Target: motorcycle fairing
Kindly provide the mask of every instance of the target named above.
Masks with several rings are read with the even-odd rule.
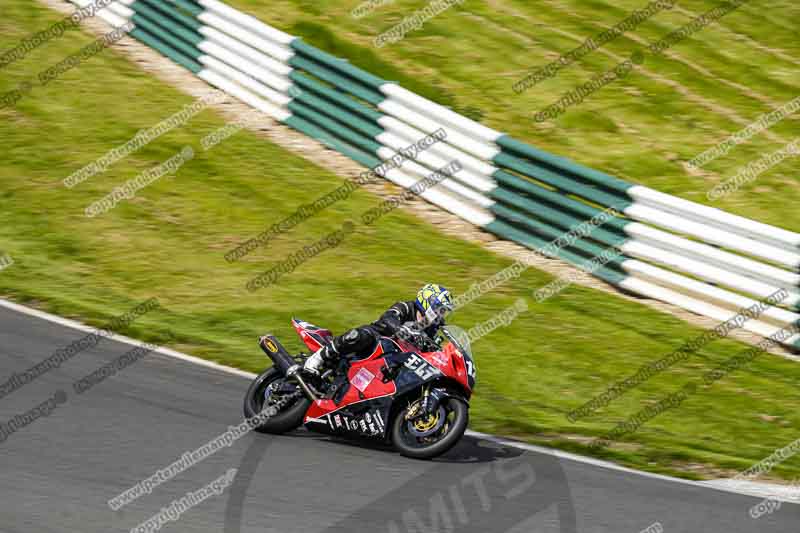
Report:
[[[415,352],[398,352],[385,356],[388,368],[396,368],[394,380],[397,390],[396,395],[401,395],[411,390],[418,388],[425,383],[437,380],[446,375],[440,369],[435,366],[424,356],[429,354],[423,354]]]
[[[314,430],[335,434],[347,434],[364,437],[386,438],[389,430],[388,426],[391,409],[396,397],[417,389],[422,385],[444,377],[459,382],[465,389],[467,399],[471,390],[463,359],[458,351],[449,344],[443,351],[429,352],[420,352],[411,344],[401,339],[391,339],[384,337],[368,357],[348,363],[346,388],[333,399],[321,399],[311,404],[304,419],[304,423],[313,425]],[[292,320],[295,327],[308,347],[312,349],[319,344],[318,337],[329,342],[330,332],[304,322]]]
[[[307,422],[322,418],[329,414],[346,408],[354,404],[371,401],[379,398],[390,397],[396,393],[397,389],[393,381],[384,382],[382,368],[386,365],[385,358],[370,358],[352,363],[347,373],[349,383],[347,391],[338,403],[330,399],[323,399],[311,404],[306,414],[305,422]]]
[[[471,391],[474,386],[474,376],[470,374],[467,366],[467,362],[462,354],[451,344],[446,345],[443,351],[427,352],[419,352],[415,346],[401,339],[394,339],[387,341],[398,346],[401,352],[416,354],[441,372],[445,377],[452,378],[460,384],[467,392]],[[426,375],[422,375],[422,381],[429,381]],[[471,359],[469,363],[474,368]],[[405,359],[401,362],[405,363]],[[419,364],[414,367],[421,366]]]
[[[317,418],[308,419],[306,423],[314,423],[314,430],[332,434],[384,439],[387,437],[390,412],[392,404],[392,397],[382,397],[373,399],[361,401],[336,410]]]
[[[293,318],[291,323],[308,348],[313,352],[330,343],[333,336],[331,331],[314,325],[299,319]]]

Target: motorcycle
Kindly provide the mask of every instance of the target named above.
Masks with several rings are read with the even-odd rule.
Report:
[[[336,369],[329,369],[320,376],[304,371],[303,366],[309,354],[290,356],[274,335],[263,335],[258,344],[274,364],[251,383],[244,400],[244,414],[248,419],[267,411],[270,415],[256,430],[276,434],[288,432],[304,425],[310,430],[338,436],[372,439],[393,445],[402,455],[420,459],[429,459],[445,453],[459,441],[467,428],[469,401],[475,384],[476,370],[467,333],[455,326],[443,326],[435,339],[423,334],[413,343],[398,337],[382,337],[372,354],[360,360],[342,359]],[[330,331],[297,319],[292,319],[292,325],[312,354],[334,338]]]

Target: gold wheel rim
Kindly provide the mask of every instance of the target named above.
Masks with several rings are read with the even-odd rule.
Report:
[[[413,427],[418,431],[423,432],[427,431],[435,427],[439,420],[440,415],[438,411],[434,414],[431,414],[424,418],[414,420],[412,423]]]

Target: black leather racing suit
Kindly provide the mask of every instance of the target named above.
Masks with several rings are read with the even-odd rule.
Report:
[[[414,300],[403,302],[398,302],[393,305],[376,321],[370,324],[352,329],[340,336],[334,338],[331,343],[324,348],[321,353],[323,359],[327,365],[332,367],[343,357],[354,360],[361,359],[369,356],[375,349],[382,336],[390,337],[396,334],[406,322],[416,322],[417,312]],[[433,338],[437,330],[443,324],[434,324],[422,329],[423,323],[419,326],[429,337]]]

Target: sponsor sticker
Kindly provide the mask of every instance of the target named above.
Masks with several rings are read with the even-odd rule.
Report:
[[[365,368],[362,368],[355,374],[351,380],[352,385],[363,393],[370,384],[374,379],[375,375]]]
[[[435,352],[432,357],[435,363],[441,366],[445,366],[448,364],[448,360],[444,353],[442,352]]]

